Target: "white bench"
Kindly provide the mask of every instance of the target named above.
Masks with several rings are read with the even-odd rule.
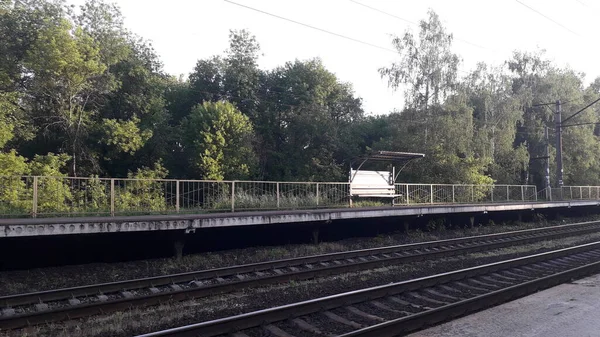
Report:
[[[369,171],[361,170],[357,171],[351,169],[350,174],[350,195],[360,197],[383,198],[389,198],[393,199],[402,195],[397,193],[393,181],[392,173],[387,171]]]

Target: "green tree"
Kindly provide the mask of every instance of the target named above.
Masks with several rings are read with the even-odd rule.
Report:
[[[257,116],[255,123],[260,141],[261,174],[268,179],[277,180],[338,180],[346,175],[347,164],[353,154],[350,150],[354,141],[349,138],[350,125],[363,117],[362,103],[360,99],[355,97],[351,85],[339,81],[336,76],[325,68],[319,58],[314,60],[289,62],[284,67],[279,67],[265,75],[263,87],[260,92],[265,94],[263,99],[259,98],[261,114]]]
[[[512,80],[503,73],[501,68],[490,69],[486,64],[480,63],[477,67],[460,85],[460,93],[467,97],[468,104],[473,107],[473,113],[475,126],[474,143],[476,155],[490,160],[489,174],[499,183],[516,184],[524,183],[524,176],[529,160],[529,156],[525,144],[521,144],[515,147],[514,143],[517,132],[517,126],[524,121],[519,99],[512,94]]]
[[[72,157],[71,174],[77,175],[77,166],[78,158],[85,157],[85,138],[90,126],[93,113],[87,103],[96,89],[94,79],[105,71],[108,67],[100,61],[99,49],[91,37],[78,27],[71,33],[73,26],[64,18],[59,25],[46,27],[39,32],[38,38],[29,51],[25,64],[30,72],[34,74],[29,93],[32,99],[29,103],[34,120],[39,121],[38,125],[46,134],[53,133],[59,140],[60,138]]]
[[[426,112],[430,106],[442,103],[445,97],[453,92],[457,84],[457,71],[460,59],[457,55],[451,52],[453,38],[452,34],[447,33],[436,13],[430,9],[427,22],[423,20],[419,22],[420,30],[417,40],[409,30],[402,37],[394,36],[392,43],[401,58],[398,63],[394,63],[389,67],[384,67],[379,69],[381,76],[387,78],[390,87],[397,89],[404,84],[408,85],[405,97],[407,107],[421,109]]]
[[[182,121],[183,139],[183,144],[191,165],[196,169],[201,178],[214,180],[231,179],[239,179],[248,177],[251,173],[255,163],[255,156],[253,148],[253,127],[248,117],[244,115],[229,102],[205,102],[194,107],[191,114]]]

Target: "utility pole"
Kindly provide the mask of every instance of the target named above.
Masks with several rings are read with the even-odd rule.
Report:
[[[555,118],[556,128],[556,147],[557,153],[556,157],[557,165],[557,187],[561,189],[561,193],[562,195],[563,179],[563,170],[562,147],[562,129],[561,104],[560,100],[556,100],[556,114]]]
[[[549,141],[549,131],[547,125],[545,128],[545,138],[546,142],[545,153],[546,158],[545,165],[545,178],[546,192],[546,196],[547,200],[552,200],[550,176],[550,162]]]

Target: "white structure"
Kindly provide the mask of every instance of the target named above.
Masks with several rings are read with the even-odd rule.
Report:
[[[362,161],[355,171],[351,163],[349,180],[350,186],[350,196],[374,198],[388,198],[392,200],[392,205],[394,205],[394,198],[402,196],[402,194],[396,192],[395,182],[398,175],[403,168],[412,160],[424,157],[425,154],[384,151],[379,151],[375,153],[358,159]],[[394,165],[391,171],[377,171],[359,170],[368,160],[389,162],[396,163],[400,162],[403,166],[397,174],[395,171]],[[352,199],[349,203],[352,204]]]

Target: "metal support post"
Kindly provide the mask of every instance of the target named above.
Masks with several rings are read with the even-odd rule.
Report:
[[[276,195],[277,207],[279,210],[280,206],[280,184],[278,181],[276,184]]]
[[[525,201],[524,187],[525,186],[521,185],[521,195],[522,201]]]
[[[231,198],[231,212],[234,212],[235,210],[235,181],[232,181]]]
[[[319,204],[319,183],[316,183],[316,205],[318,208]]]
[[[545,137],[546,143],[545,154],[546,158],[545,163],[545,179],[546,195],[547,195],[546,199],[551,201],[552,199],[551,191],[550,172],[550,160],[549,139],[549,133],[547,125],[545,128]]]
[[[573,200],[573,190],[572,186],[569,187],[570,193],[570,200]]]
[[[455,185],[452,185],[452,203],[455,203]]]
[[[492,185],[491,188],[491,202],[494,202],[494,187],[496,186]]]
[[[507,194],[507,201],[510,201],[509,194],[509,185],[506,186]]]
[[[471,191],[472,193],[471,192],[472,199],[473,204],[475,202],[474,193],[474,185],[471,185]]]
[[[409,203],[409,186],[407,183],[406,188],[406,202],[408,206]]]
[[[430,203],[432,204],[434,203],[433,188],[433,184],[431,184],[430,187]]]
[[[39,177],[35,176],[33,178],[33,191],[32,210],[32,217],[35,218],[37,217],[38,201],[38,178]]]
[[[176,207],[176,212],[179,213],[180,209],[180,182],[178,179],[176,182],[176,202],[175,209]]]
[[[114,216],[115,214],[115,179],[110,179],[110,212],[111,216]]]
[[[562,125],[561,108],[561,104],[560,100],[556,100],[556,115],[555,119],[556,129],[556,148],[557,152],[556,156],[557,168],[557,187],[563,187],[563,167],[562,144]]]

